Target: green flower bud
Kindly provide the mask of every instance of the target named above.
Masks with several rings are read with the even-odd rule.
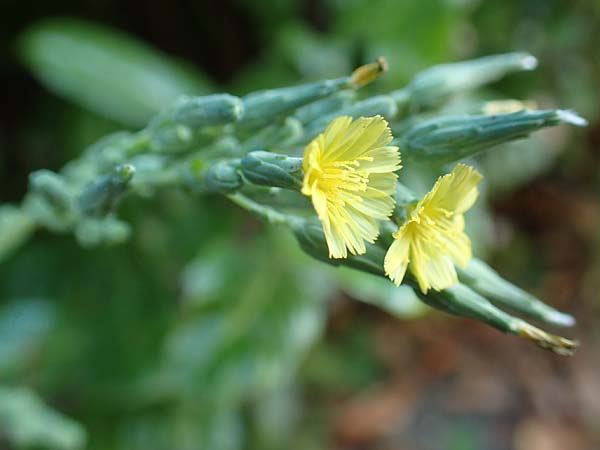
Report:
[[[178,124],[194,128],[209,126],[223,125],[237,121],[243,116],[244,108],[242,100],[237,97],[227,94],[217,94],[201,97],[181,97],[177,100],[172,108],[170,115],[174,122]]]
[[[37,194],[42,198],[59,214],[69,214],[73,209],[73,197],[67,185],[61,176],[49,170],[40,170],[30,174],[29,181],[31,191]]]
[[[473,115],[449,116],[428,120],[413,126],[394,142],[401,147],[402,155],[415,161],[433,163],[448,163],[472,156],[495,145],[516,139],[525,137],[533,131],[562,123],[566,123],[577,126],[584,126],[588,123],[573,112],[562,110],[551,110],[529,111],[524,110],[518,112],[496,115]]]
[[[350,79],[349,76],[332,80],[325,80],[314,83],[299,86],[253,92],[242,98],[245,112],[243,117],[240,122],[246,126],[256,126],[268,123],[278,116],[292,111],[302,106],[317,100],[328,96],[340,90],[348,87]]]
[[[418,283],[409,275],[407,280],[422,301],[434,308],[451,314],[469,318],[483,322],[503,332],[517,335],[528,339],[542,348],[550,350],[559,355],[572,355],[578,345],[576,341],[571,340],[550,334],[504,312],[497,308],[484,297],[462,284],[457,284],[442,291],[431,290],[426,295],[422,294],[418,288]]]
[[[239,160],[232,161],[226,161],[218,162],[214,164],[200,173],[201,180],[199,190],[204,193],[216,193],[225,194],[233,192],[242,187],[243,181],[238,171],[239,165]]]
[[[417,294],[423,302],[434,308],[451,314],[469,318],[483,322],[503,332],[514,332],[513,318],[508,314],[492,305],[488,300],[463,284],[457,284],[441,291],[429,290],[427,294],[423,294],[418,287],[418,283],[411,274],[407,274],[406,279],[407,283],[412,286]]]
[[[461,281],[480,294],[488,298],[494,303],[543,322],[559,326],[571,326],[576,323],[572,316],[560,312],[545,304],[540,300],[504,279],[496,272],[481,260],[473,259],[466,269],[456,268]]]
[[[298,190],[300,189],[302,182],[302,158],[292,157],[287,156],[264,151],[254,151],[245,156],[241,162],[242,173],[247,180],[254,184]]]
[[[509,73],[526,70],[531,70],[537,68],[537,61],[535,57],[526,53],[509,53],[507,54],[495,55],[467,61],[438,65],[425,70],[416,75],[406,88],[395,91],[390,94],[401,104],[407,101],[413,106],[418,108],[431,107],[445,100],[448,96],[470,90],[497,80]]]
[[[107,214],[113,209],[117,202],[126,190],[135,172],[135,167],[126,163],[115,168],[111,174],[102,176],[85,188],[79,198],[79,208],[84,215],[93,216],[102,216]]]

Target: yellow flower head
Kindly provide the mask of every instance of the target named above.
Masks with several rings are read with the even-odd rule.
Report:
[[[397,286],[402,282],[410,261],[411,271],[416,278],[423,293],[427,293],[428,289],[441,290],[457,283],[457,276],[453,261],[462,267],[466,266],[472,257],[470,240],[464,231],[464,214],[474,203],[478,195],[477,185],[483,177],[472,168],[459,163],[451,172],[439,178],[431,191],[424,196],[410,213],[407,221],[392,235],[395,239],[386,255],[384,265],[386,273]]]
[[[401,168],[398,148],[388,145],[392,139],[391,132],[386,121],[380,116],[366,118],[362,117],[353,121],[351,117],[339,117],[332,121],[324,132],[315,138],[305,149],[303,162],[304,176],[302,193],[311,197],[313,205],[322,224],[329,251],[329,256],[333,258],[347,258],[347,251],[353,254],[362,254],[366,252],[365,241],[373,243],[379,234],[377,220],[385,220],[393,213],[394,201],[391,195],[395,192],[397,176],[394,172]]]

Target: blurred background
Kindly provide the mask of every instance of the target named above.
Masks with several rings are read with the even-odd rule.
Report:
[[[600,301],[600,174],[600,4],[596,1],[359,0],[81,1],[20,2],[3,0],[0,22],[0,202],[17,204],[26,193],[29,173],[42,168],[57,170],[106,133],[123,129],[135,130],[180,94],[224,92],[240,95],[255,90],[344,75],[358,65],[384,54],[391,70],[371,88],[381,92],[404,86],[416,72],[434,64],[511,51],[528,51],[540,59],[537,71],[511,75],[483,90],[452,100],[448,112],[471,100],[510,98],[535,101],[539,106],[572,108],[591,122],[583,131],[558,126],[486,154],[475,161],[485,176],[485,197],[470,217],[477,253],[503,275],[578,319],[578,325],[565,333],[583,342],[575,357],[562,358],[477,323],[427,311],[408,293],[372,277],[329,267],[303,255],[287,231],[258,222],[220,197],[197,198],[178,190],[165,190],[152,197],[127,197],[118,214],[132,224],[131,239],[122,245],[82,249],[71,236],[38,231],[28,243],[3,256],[0,265],[0,448],[225,450],[252,449],[583,450],[600,448]]]

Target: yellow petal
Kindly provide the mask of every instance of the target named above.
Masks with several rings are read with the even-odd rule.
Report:
[[[392,138],[391,132],[386,121],[380,116],[366,118],[362,117],[357,119],[343,130],[344,135],[342,139],[339,139],[339,135],[328,144],[323,156],[326,161],[341,160],[354,160],[374,149],[385,146],[391,142]],[[325,133],[326,143],[328,140],[328,129]],[[343,117],[334,120],[346,119],[347,117]]]
[[[478,196],[477,185],[483,177],[471,167],[463,164],[457,164],[452,171],[452,172],[439,178],[432,189],[418,204],[426,208],[442,209],[460,214],[468,210],[474,203]]]
[[[394,146],[387,146],[383,147],[377,147],[365,153],[361,158],[369,158],[369,160],[360,160],[359,170],[371,173],[384,173],[395,172],[401,168],[400,154],[398,148]]]
[[[407,228],[405,224],[399,231],[396,238],[388,250],[385,257],[384,264],[384,269],[387,276],[398,286],[400,285],[404,277],[409,261],[410,238],[407,234]]]
[[[427,293],[429,288],[439,291],[449,287],[457,283],[457,275],[451,258],[434,247],[428,247],[425,243],[423,251],[415,251],[415,247],[411,247],[411,271],[417,279],[420,288],[423,293]]]
[[[471,242],[468,236],[464,232],[460,231],[455,234],[452,239],[448,239],[447,245],[447,249],[448,253],[455,261],[460,267],[465,268],[468,264],[472,258]]]

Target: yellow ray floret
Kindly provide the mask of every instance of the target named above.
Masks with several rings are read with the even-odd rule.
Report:
[[[305,149],[303,162],[304,176],[302,193],[311,197],[313,205],[322,224],[331,258],[346,258],[348,250],[353,254],[362,254],[366,252],[365,241],[373,243],[379,234],[377,220],[385,220],[393,213],[394,201],[391,195],[395,192],[397,176],[394,172],[401,168],[398,147],[390,146],[392,135],[387,122],[380,116],[366,118],[362,117],[353,121],[351,117],[339,117],[332,121],[324,132],[315,138]]]
[[[464,214],[474,203],[478,195],[477,185],[483,177],[472,168],[463,164],[458,164],[450,173],[439,178],[431,191],[424,196],[410,213],[407,221],[393,234],[394,240],[386,255],[384,265],[386,273],[395,284],[399,285],[403,279],[409,264],[412,273],[418,281],[421,292],[426,293],[431,287],[435,290],[442,290],[456,283],[457,277],[454,261],[462,267],[466,266],[472,257],[470,240],[464,231]]]

